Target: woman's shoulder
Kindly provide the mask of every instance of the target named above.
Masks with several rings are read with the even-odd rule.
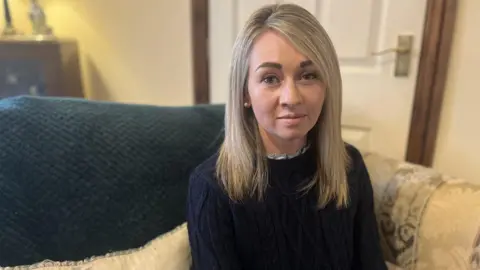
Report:
[[[354,146],[350,144],[346,144],[347,153],[349,157],[349,162],[348,171],[347,175],[349,184],[352,187],[356,187],[353,189],[358,190],[360,185],[361,186],[366,184],[370,184],[370,180],[367,168],[364,161],[363,156],[360,150]]]
[[[190,190],[194,189],[197,192],[204,191],[217,192],[221,193],[221,189],[216,177],[216,164],[218,157],[218,153],[215,153],[206,159],[196,166],[190,174],[189,181],[189,186]]]
[[[364,161],[362,153],[353,145],[348,144],[346,146],[350,161],[347,177],[348,177],[348,182],[351,189],[353,198],[360,197],[369,196],[369,191],[367,194],[366,191],[370,190],[371,182],[367,167]]]
[[[215,226],[226,220],[228,217],[229,202],[227,197],[222,192],[219,185],[216,180],[215,171],[217,155],[212,155],[194,168],[190,175],[188,186],[187,200],[187,221],[189,224],[189,229],[200,230],[199,226]],[[215,224],[211,224],[211,218],[215,219]],[[205,233],[212,233],[203,231]]]
[[[358,172],[358,170],[362,170],[365,166],[362,153],[354,146],[348,143],[345,143],[346,148],[349,159],[349,172]]]
[[[218,153],[214,153],[214,154],[210,156],[206,159],[204,160],[195,167],[191,173],[191,177],[194,176],[210,177],[215,175],[216,164],[218,157]]]

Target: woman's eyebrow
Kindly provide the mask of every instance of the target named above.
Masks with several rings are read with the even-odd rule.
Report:
[[[270,68],[282,69],[282,65],[278,63],[272,62],[265,62],[261,64],[255,69],[257,70],[261,68],[269,67]],[[299,66],[300,68],[304,68],[309,66],[313,64],[314,63],[310,60],[305,60],[307,61],[302,61]]]
[[[313,65],[313,62],[311,60],[307,60],[300,63],[300,65],[301,68],[304,68],[308,66]]]
[[[280,69],[280,70],[282,69],[282,65],[278,63],[272,62],[265,62],[261,64],[255,69],[257,70],[261,68],[265,68],[266,67]]]

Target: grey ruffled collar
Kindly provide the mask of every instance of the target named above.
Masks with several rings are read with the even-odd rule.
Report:
[[[310,145],[311,144],[307,144],[304,146],[295,153],[293,154],[267,154],[267,157],[268,159],[279,160],[291,159],[298,156],[303,154],[309,149]]]

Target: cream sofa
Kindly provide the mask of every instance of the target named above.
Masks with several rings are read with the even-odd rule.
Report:
[[[480,184],[475,184],[456,178],[440,174],[435,170],[416,165],[385,158],[380,155],[372,153],[364,153],[364,158],[370,174],[374,188],[376,205],[376,210],[383,250],[387,260],[403,269],[422,270],[447,270],[480,269]]]
[[[382,247],[390,269],[421,270],[455,270],[480,269],[480,185],[469,183],[463,180],[443,175],[432,169],[386,158],[374,153],[363,153],[371,177],[373,186]],[[191,263],[186,225],[185,223],[170,232],[156,238],[141,248],[113,253],[76,262],[57,262],[47,261],[31,266],[4,268],[8,269],[28,269],[61,270],[85,269],[106,270],[126,269],[143,270],[155,269],[170,270],[188,270]]]
[[[185,220],[184,203],[188,182],[188,176],[194,166],[213,153],[221,141],[225,108],[221,105],[207,105],[178,108],[101,102],[67,98],[27,97],[0,99],[0,218],[0,266],[13,266],[5,269],[41,269],[96,270],[139,269],[186,270],[191,262]],[[374,186],[378,220],[386,260],[404,268],[416,270],[427,269],[480,269],[480,187],[439,173],[423,167],[387,159],[379,155],[363,152]]]
[[[183,108],[133,105],[58,98],[21,97],[0,100],[0,181],[0,266],[13,266],[5,269],[33,269],[98,270],[137,269],[188,270],[190,262],[189,246],[184,216],[184,203],[190,170],[217,149],[223,124],[223,106],[217,105],[187,107]],[[363,152],[374,186],[378,221],[386,260],[400,267],[411,270],[434,269],[480,269],[480,186],[440,174],[434,170],[385,158],[377,154]]]

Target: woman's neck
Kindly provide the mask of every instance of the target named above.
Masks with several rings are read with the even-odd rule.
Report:
[[[284,154],[291,155],[295,154],[306,145],[306,136],[302,138],[298,138],[290,140],[286,140],[278,138],[273,135],[266,134],[266,132],[261,132],[262,140],[267,154]]]

